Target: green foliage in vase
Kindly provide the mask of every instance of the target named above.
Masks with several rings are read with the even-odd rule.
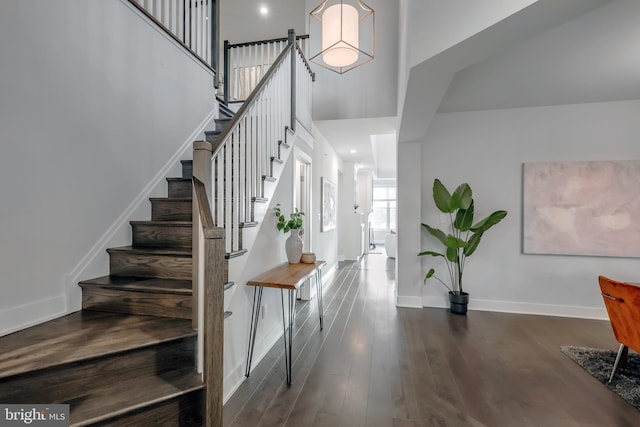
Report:
[[[275,214],[277,218],[276,228],[280,231],[287,232],[293,229],[300,229],[302,226],[304,213],[300,211],[296,208],[295,211],[290,214],[288,220],[286,215],[282,214],[279,203],[274,209]]]

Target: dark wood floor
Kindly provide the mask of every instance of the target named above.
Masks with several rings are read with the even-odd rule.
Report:
[[[393,261],[382,255],[370,255],[362,263],[343,266],[334,278],[335,283],[325,294],[325,326],[323,332],[318,329],[316,304],[299,302],[294,341],[293,384],[286,386],[282,343],[276,344],[224,407],[224,425],[228,427],[321,426],[340,427],[499,426],[584,427],[640,426],[640,412],[590,376],[560,351],[561,344],[616,349],[609,322],[602,321],[470,311],[466,317],[453,315],[443,309],[413,309],[395,308],[393,298],[395,282]]]

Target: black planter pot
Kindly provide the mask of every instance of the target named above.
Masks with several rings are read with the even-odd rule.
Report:
[[[450,311],[455,314],[466,315],[469,297],[468,293],[464,292],[457,294],[450,291],[449,293],[450,307]]]

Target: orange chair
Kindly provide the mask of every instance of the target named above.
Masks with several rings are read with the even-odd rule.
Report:
[[[599,276],[599,284],[614,334],[616,339],[620,344],[619,350],[608,382],[611,382],[620,364],[625,367],[629,348],[640,353],[640,287],[629,283],[615,281],[603,276]]]

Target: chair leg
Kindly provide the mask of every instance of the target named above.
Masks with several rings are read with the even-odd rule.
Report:
[[[610,377],[608,381],[610,383],[612,380],[617,370],[621,360],[624,354],[625,363],[628,352],[627,346],[623,345],[625,344],[620,344],[620,345],[615,361]]]

